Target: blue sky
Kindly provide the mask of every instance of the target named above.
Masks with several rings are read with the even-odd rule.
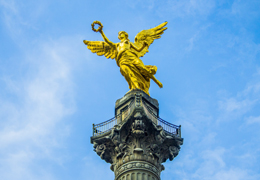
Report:
[[[129,33],[129,38],[132,42],[136,34],[144,29],[149,29],[168,20],[167,31],[150,46],[149,52],[142,59],[145,64],[156,65],[158,69],[156,76],[163,84],[163,88],[159,89],[155,83],[151,82],[150,95],[158,100],[160,105],[160,117],[177,125],[181,124],[184,143],[178,156],[171,162],[164,163],[166,170],[162,172],[161,179],[200,180],[256,180],[260,179],[260,54],[260,0],[254,0],[225,0],[141,0],[131,1],[47,0],[42,1],[24,0],[0,0],[0,151],[0,168],[1,180],[54,180],[113,179],[114,175],[107,164],[96,155],[90,142],[92,123],[102,122],[114,116],[115,101],[123,96],[129,89],[115,62],[91,53],[81,40],[102,40],[101,35],[92,31],[90,24],[97,19],[104,24],[103,30],[111,41],[118,42],[117,33],[123,30]]]

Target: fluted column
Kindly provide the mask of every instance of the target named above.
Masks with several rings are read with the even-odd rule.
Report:
[[[115,171],[115,180],[159,180],[160,178],[160,170],[158,169],[152,164],[148,162],[142,161],[132,161],[122,165],[119,169]]]

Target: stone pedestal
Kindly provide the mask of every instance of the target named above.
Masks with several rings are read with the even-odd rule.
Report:
[[[111,164],[111,169],[115,174],[115,180],[160,180],[160,173],[165,167],[161,164],[167,160],[167,159],[172,160],[179,154],[180,147],[183,143],[183,138],[181,138],[181,128],[166,121],[159,118],[159,105],[157,100],[152,98],[142,91],[140,90],[132,90],[122,98],[116,101],[115,114],[115,118],[93,126],[93,135],[90,142],[94,144],[94,149],[99,156],[107,162]]]

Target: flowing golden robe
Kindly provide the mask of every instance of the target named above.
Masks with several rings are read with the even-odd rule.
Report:
[[[95,21],[92,25],[92,29],[96,32],[100,32],[104,40],[105,41],[94,41],[82,40],[92,52],[100,56],[104,56],[107,58],[115,59],[120,69],[121,74],[122,74],[128,83],[130,90],[135,89],[140,89],[149,95],[150,79],[152,79],[161,89],[163,86],[163,84],[155,78],[154,74],[158,71],[156,66],[148,65],[144,65],[140,58],[144,56],[148,51],[149,46],[152,44],[155,39],[159,39],[164,32],[168,28],[166,27],[167,21],[153,28],[147,30],[143,30],[136,35],[134,43],[131,43],[128,38],[128,34],[123,31],[118,32],[118,37],[121,42],[119,43],[114,43],[109,40],[105,35],[102,29],[103,27],[100,21]],[[100,26],[98,29],[94,29],[94,24],[98,24]]]
[[[117,64],[120,68],[121,73],[125,78],[128,83],[129,87],[130,90],[135,89],[140,89],[147,93],[149,96],[150,78],[150,77],[156,73],[158,67],[149,65],[144,65],[143,63],[137,56],[134,52],[129,49],[125,49],[121,54],[120,53],[117,59]]]

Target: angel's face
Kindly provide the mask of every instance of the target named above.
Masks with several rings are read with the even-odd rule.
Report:
[[[124,33],[119,33],[118,38],[120,40],[126,39],[124,38],[126,37]]]

